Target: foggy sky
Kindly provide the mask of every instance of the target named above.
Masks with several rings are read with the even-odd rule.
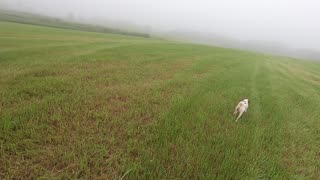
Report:
[[[179,30],[208,33],[213,33],[246,41],[259,40],[269,42],[278,42],[294,48],[306,48],[320,50],[320,1],[314,0],[210,0],[0,0],[0,7],[26,11],[60,17],[66,17],[71,15],[77,18],[90,19],[95,18],[106,19],[114,21],[131,22],[143,26],[152,27],[152,30],[159,31],[174,31]]]

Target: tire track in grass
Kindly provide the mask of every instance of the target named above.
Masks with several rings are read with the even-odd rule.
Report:
[[[285,64],[281,61],[272,60],[267,63],[267,65],[270,71],[270,76],[274,100],[277,106],[273,111],[275,115],[270,123],[275,123],[274,127],[277,131],[272,132],[278,132],[277,134],[273,133],[276,138],[279,138],[278,142],[280,142],[278,148],[274,148],[277,159],[277,164],[284,173],[284,177],[291,178],[319,177],[316,174],[316,165],[317,157],[316,153],[319,148],[319,143],[317,149],[316,128],[319,113],[315,113],[318,105],[317,105],[316,101],[319,97],[313,83],[306,81],[304,77],[290,71],[291,64]]]
[[[257,88],[257,78],[258,74],[261,69],[261,61],[256,61],[252,75],[251,90],[251,96],[249,99],[249,107],[248,114],[252,115],[249,118],[248,123],[251,123],[245,128],[249,128],[252,129],[253,133],[252,139],[251,143],[249,143],[251,153],[256,151],[257,149],[257,144],[259,141],[260,131],[261,131],[257,126],[258,121],[261,121],[262,116],[261,111],[261,105],[260,94]],[[259,178],[263,177],[263,170],[260,169],[257,165],[256,161],[255,157],[250,157],[253,158],[249,161],[251,161],[248,165],[249,167],[247,167],[248,174],[247,176],[255,177],[255,178],[259,177]],[[254,167],[250,167],[251,166],[256,166]]]
[[[243,116],[236,124],[237,127],[231,133],[229,138],[225,139],[226,143],[226,156],[222,166],[226,172],[233,172],[224,177],[228,179],[237,178],[249,178],[247,177],[256,178],[262,174],[257,165],[256,160],[255,153],[257,148],[256,143],[259,139],[258,135],[257,137],[258,129],[257,124],[262,115],[260,109],[260,95],[257,89],[257,77],[259,73],[261,66],[261,61],[256,60],[251,63],[249,67],[250,71],[245,72],[252,72],[251,74],[247,73],[248,75],[248,83],[241,85],[246,87],[245,92],[245,96],[242,96],[242,100],[245,97],[249,98],[249,110]],[[240,91],[240,88],[237,88],[236,91]],[[239,81],[244,81],[243,77]]]
[[[280,157],[279,149],[281,149],[281,139],[282,135],[280,130],[281,124],[281,113],[277,112],[278,106],[277,98],[274,98],[274,93],[272,87],[273,83],[270,78],[271,70],[267,65],[268,59],[263,60],[257,60],[255,64],[255,68],[252,74],[252,79],[251,96],[252,100],[249,109],[250,116],[246,125],[244,125],[242,130],[250,133],[243,132],[238,136],[244,135],[249,138],[245,140],[246,144],[250,147],[247,161],[248,161],[246,169],[248,174],[245,176],[252,178],[282,178],[286,177],[286,173],[284,173],[279,164],[279,155]]]
[[[319,157],[317,154],[320,147],[319,141],[316,139],[320,137],[317,131],[319,128],[318,124],[319,114],[317,110],[320,106],[317,102],[320,96],[317,90],[319,86],[315,84],[304,76],[300,74],[300,68],[296,71],[292,71],[290,68],[296,68],[295,64],[293,67],[289,66],[282,66],[281,69],[285,69],[288,76],[286,76],[286,82],[279,85],[278,89],[283,94],[281,98],[284,103],[282,110],[286,115],[284,131],[284,148],[282,151],[281,163],[282,167],[291,174],[292,178],[314,178],[319,177],[319,163],[317,164]]]

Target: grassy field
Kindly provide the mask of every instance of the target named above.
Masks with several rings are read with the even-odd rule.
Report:
[[[151,179],[290,179],[318,179],[320,174],[320,64],[316,62],[304,61],[221,48],[118,35],[102,34],[0,22],[0,178],[60,178],[64,179],[68,178]],[[237,102],[245,97],[250,98],[249,112],[236,124],[232,113]]]
[[[93,25],[82,23],[77,22],[70,20],[65,20],[57,18],[35,14],[28,13],[15,11],[4,10],[0,8],[0,21],[17,23],[26,24],[36,25],[41,26],[57,28],[65,29],[78,30],[92,32],[103,33],[107,33],[118,34],[136,36],[141,37],[145,37],[145,38],[149,37],[149,34],[130,31],[125,31],[118,29],[114,29],[99,25]]]

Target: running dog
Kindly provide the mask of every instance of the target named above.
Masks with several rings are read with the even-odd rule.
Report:
[[[249,105],[249,100],[247,99],[243,99],[245,100],[240,101],[236,107],[234,113],[235,116],[238,112],[239,113],[238,117],[236,119],[236,123],[245,111],[246,112],[247,112]]]

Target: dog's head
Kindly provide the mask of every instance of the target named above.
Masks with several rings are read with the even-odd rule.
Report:
[[[242,100],[247,103],[248,104],[249,104],[249,100],[247,99]]]

